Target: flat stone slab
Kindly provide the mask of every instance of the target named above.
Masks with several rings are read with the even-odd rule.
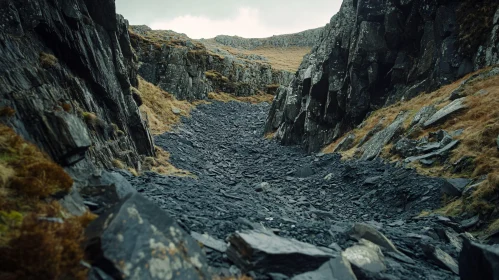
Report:
[[[263,274],[274,273],[280,273],[290,277],[308,272],[317,270],[320,267],[334,257],[334,252],[326,248],[319,248],[313,245],[292,239],[288,239],[275,235],[270,232],[250,230],[233,234],[229,239],[230,246],[227,251],[228,258],[244,271],[256,271]]]
[[[424,123],[424,128],[428,128],[429,127],[440,123],[443,121],[452,114],[464,109],[467,107],[464,103],[465,98],[460,98],[455,100],[443,108],[438,111],[432,116]]]
[[[431,153],[420,156],[416,156],[407,158],[403,162],[409,163],[420,160],[424,160],[439,156],[441,156],[447,152],[455,148],[460,142],[459,140],[453,140],[452,142],[440,149]]]
[[[373,243],[369,241],[365,240],[361,240],[359,244],[346,249],[342,254],[352,265],[361,270],[373,273],[379,273],[385,271],[387,268],[384,262],[384,257],[381,252],[380,247]]]
[[[354,273],[349,262],[343,255],[333,259],[321,266],[318,270],[298,275],[292,278],[291,280],[329,280],[333,279],[350,280],[358,280]]]
[[[86,230],[88,243],[86,249],[92,264],[103,271],[114,279],[148,279],[152,280],[167,279],[211,279],[206,260],[199,246],[193,238],[180,228],[173,218],[147,199],[138,194],[129,196],[120,203],[91,223]]]
[[[216,239],[211,236],[207,234],[202,234],[195,232],[191,232],[191,236],[197,241],[201,243],[205,246],[220,252],[225,253],[228,247],[228,246],[224,241],[217,239]]]
[[[396,132],[403,124],[407,117],[407,113],[400,113],[397,117],[390,125],[381,131],[377,133],[368,141],[362,146],[364,152],[361,158],[363,160],[371,160],[377,157],[381,152],[385,145],[389,143],[394,136]]]

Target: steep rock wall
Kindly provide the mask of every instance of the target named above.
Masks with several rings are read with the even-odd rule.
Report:
[[[498,14],[496,1],[406,0],[402,1],[388,0],[344,0],[341,9],[324,29],[317,44],[305,58],[290,87],[281,87],[271,108],[266,127],[266,132],[274,132],[283,144],[301,144],[309,151],[316,151],[362,121],[369,112],[397,101],[407,99],[449,83],[472,71],[498,62],[497,47]]]
[[[0,109],[10,114],[0,114],[0,120],[12,127],[26,139],[36,144],[63,166],[72,166],[84,159],[91,166],[112,167],[112,160],[117,159],[132,167],[139,167],[140,155],[153,156],[154,152],[152,139],[131,93],[131,86],[137,83],[136,59],[131,48],[126,20],[115,13],[115,4],[113,0],[75,0],[61,1],[7,0],[0,3],[0,93]]]
[[[140,60],[139,73],[144,79],[181,99],[193,100],[198,99],[205,99],[209,92],[221,91],[239,96],[247,96],[252,95],[259,91],[266,91],[268,85],[288,85],[293,76],[291,72],[273,69],[269,64],[254,60],[241,59],[231,55],[220,55],[210,51],[202,43],[183,38],[174,38],[172,34],[161,31],[144,31],[144,27],[139,27],[138,32],[145,36],[132,33],[132,44]]]

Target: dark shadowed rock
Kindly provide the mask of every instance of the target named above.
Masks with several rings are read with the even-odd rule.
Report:
[[[410,139],[403,137],[398,141],[397,141],[391,150],[392,153],[402,156],[404,158],[416,155],[419,151],[417,148],[419,141]]]
[[[205,258],[195,240],[177,225],[173,218],[139,194],[130,196],[94,221],[86,230],[88,242],[86,248],[87,254],[94,265],[112,277],[122,279],[211,279]]]
[[[348,150],[353,147],[353,143],[354,143],[356,137],[355,134],[351,133],[350,133],[337,145],[333,151],[334,152],[340,152]]]
[[[465,98],[460,98],[455,100],[443,108],[438,111],[432,116],[424,123],[424,127],[427,128],[431,126],[433,126],[440,123],[448,118],[449,116],[466,108],[467,106],[464,104]]]
[[[329,249],[324,249],[292,239],[288,239],[280,237],[269,232],[259,231],[244,231],[239,233],[236,233],[229,238],[230,245],[227,254],[230,260],[245,271],[255,271],[264,274],[274,272],[292,276],[316,270],[334,256]]]
[[[404,112],[399,114],[395,120],[386,128],[376,134],[367,142],[361,148],[365,151],[360,159],[367,160],[371,160],[375,158],[380,154],[382,149],[391,141],[395,134],[403,124],[408,115]]]
[[[315,271],[309,272],[295,276],[290,280],[356,280],[357,278],[354,273],[348,260],[342,255],[332,259],[323,265]]]
[[[128,30],[128,23],[122,16],[116,15],[114,0],[92,1],[75,0],[71,1],[21,1],[7,0],[0,5],[0,13],[6,20],[1,23],[0,42],[1,71],[0,107],[8,106],[17,111],[10,124],[20,135],[36,144],[63,166],[73,166],[86,158],[99,167],[112,168],[112,159],[119,159],[130,167],[138,167],[140,155],[155,156],[153,141],[130,89],[137,86],[136,57],[131,48]],[[117,136],[115,126],[124,133]]]
[[[422,248],[426,256],[436,263],[439,266],[450,271],[451,271],[456,274],[459,275],[459,268],[457,263],[455,259],[450,256],[450,255],[439,248],[432,245],[426,244],[421,244]]]
[[[296,177],[303,178],[309,177],[315,174],[315,171],[309,166],[302,166],[304,167],[299,167],[294,173]]]
[[[461,196],[467,185],[468,186],[472,181],[473,180],[462,178],[449,178],[451,179],[446,179],[445,183],[443,184],[441,189],[442,193],[452,196]]]
[[[459,259],[459,274],[462,280],[488,279],[499,280],[499,248],[497,245],[493,246],[482,245],[465,239],[463,243],[463,247]]]
[[[405,159],[404,162],[409,163],[420,160],[428,160],[434,158],[442,158],[448,156],[448,152],[455,148],[459,143],[461,141],[457,140],[454,140],[447,145],[433,152],[423,155],[410,157]]]

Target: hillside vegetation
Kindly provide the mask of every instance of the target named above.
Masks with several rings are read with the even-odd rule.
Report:
[[[473,178],[476,184],[467,188],[471,188],[467,194],[457,198],[444,197],[445,206],[440,212],[447,215],[459,215],[463,213],[479,214],[486,219],[494,219],[499,217],[497,206],[499,195],[499,130],[499,78],[497,74],[498,68],[487,68],[467,76],[453,83],[430,93],[422,94],[410,100],[374,111],[361,125],[349,132],[342,138],[326,147],[323,152],[328,153],[339,151],[345,159],[360,158],[366,148],[368,141],[380,134],[403,113],[408,116],[401,127],[380,153],[381,157],[394,162],[405,162],[409,167],[416,168],[419,172],[430,176],[459,177]],[[428,143],[422,141],[433,137],[443,130],[460,143],[446,154],[436,156],[434,162],[430,161],[418,160],[408,163],[397,148],[408,141],[415,141],[417,147],[423,147]],[[455,99],[462,99],[465,107],[448,116],[440,122],[429,126],[414,125],[414,118],[422,108],[434,106],[437,111],[449,105]]]
[[[0,279],[86,279],[87,268],[80,264],[84,257],[84,251],[82,245],[84,238],[84,229],[94,218],[93,214],[85,214],[81,217],[74,217],[64,211],[56,198],[69,192],[73,184],[72,178],[58,165],[31,143],[27,143],[12,130],[0,123]]]

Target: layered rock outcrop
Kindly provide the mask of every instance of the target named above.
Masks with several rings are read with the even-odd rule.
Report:
[[[9,110],[14,114],[0,116],[0,121],[5,122],[25,138],[40,147],[61,165],[68,167],[86,159],[91,166],[112,167],[112,161],[117,159],[132,167],[139,167],[140,155],[153,156],[154,152],[152,139],[139,111],[136,101],[132,97],[131,87],[137,84],[136,58],[133,53],[128,33],[128,23],[124,18],[116,14],[114,1],[77,0],[67,1],[21,1],[7,0],[0,3],[0,84],[0,109]]]
[[[131,28],[138,33],[132,33],[132,40],[133,46],[140,60],[139,73],[144,79],[181,99],[193,100],[206,98],[209,92],[224,92],[239,96],[249,96],[261,91],[266,92],[269,85],[288,85],[292,78],[293,74],[287,71],[273,69],[269,64],[259,58],[240,58],[228,53],[216,53],[208,49],[204,44],[167,31],[148,31],[142,26]]]
[[[323,27],[322,27],[291,34],[277,35],[266,38],[244,38],[237,36],[218,35],[214,39],[217,43],[239,49],[249,49],[249,50],[261,47],[283,48],[294,47],[311,47],[315,45],[323,30]]]
[[[277,132],[277,137],[284,144],[302,144],[309,152],[318,150],[361,122],[370,111],[394,102],[411,98],[424,92],[429,92],[475,70],[498,62],[497,52],[498,6],[494,1],[434,1],[412,0],[403,1],[345,0],[338,14],[334,16],[322,32],[319,42],[305,58],[290,86],[280,88],[269,115],[266,127],[267,132]]]

